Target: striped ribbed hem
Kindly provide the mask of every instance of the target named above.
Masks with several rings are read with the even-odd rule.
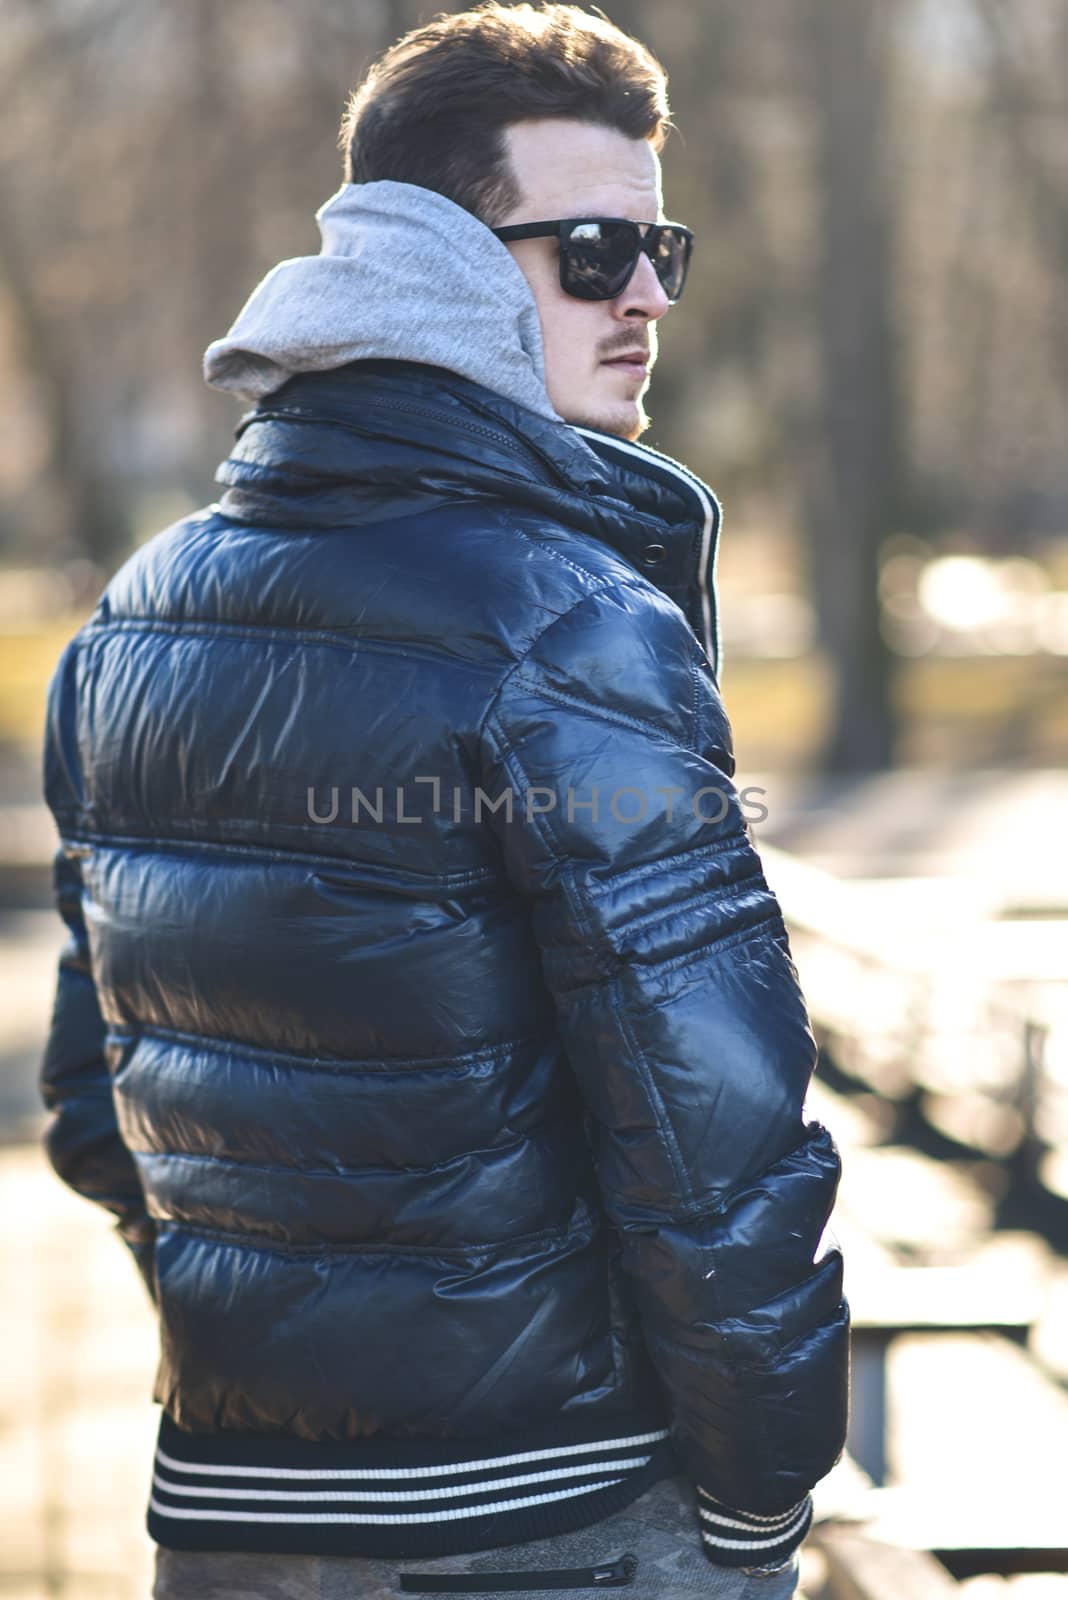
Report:
[[[705,1552],[711,1561],[720,1566],[747,1567],[786,1563],[808,1533],[812,1520],[813,1504],[811,1494],[807,1495],[791,1509],[774,1515],[758,1515],[726,1506],[698,1485],[701,1531]]]
[[[275,1435],[235,1433],[192,1434],[162,1413],[146,1528],[154,1541],[171,1549],[399,1557],[461,1554],[568,1532],[595,1523],[628,1505],[656,1481],[679,1471],[664,1425],[654,1418],[571,1421],[491,1439],[306,1441]]]

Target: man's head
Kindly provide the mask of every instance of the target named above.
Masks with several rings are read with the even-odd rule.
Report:
[[[346,181],[358,183],[389,179],[435,190],[494,227],[580,217],[615,217],[648,224],[663,218],[659,154],[669,127],[665,74],[648,50],[606,21],[568,5],[506,5],[492,0],[474,10],[440,18],[400,40],[373,66],[351,99],[342,127]],[[634,440],[648,424],[641,400],[656,353],[656,321],[670,305],[648,255],[641,253],[625,290],[609,300],[576,299],[560,285],[558,239],[537,236],[508,244],[532,291],[542,328],[549,398],[562,417]]]

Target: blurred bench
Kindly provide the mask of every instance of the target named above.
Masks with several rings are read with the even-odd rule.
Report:
[[[827,1564],[827,1594],[835,1600],[962,1600],[958,1585],[934,1557],[923,1551],[877,1543],[861,1531],[847,1526],[827,1524],[815,1527],[811,1538]]]
[[[883,1252],[878,1260],[869,1245],[862,1252],[855,1236],[850,1243],[843,1242],[847,1262],[846,1290],[852,1311],[852,1396],[848,1443],[851,1452],[876,1485],[886,1482],[886,1460],[888,1357],[893,1342],[907,1335],[926,1334],[994,1333],[1024,1343],[1042,1308],[1042,1286],[1031,1255],[1024,1251],[1008,1283],[1003,1272],[1004,1253],[978,1254],[972,1259],[953,1266],[902,1266]]]
[[[1068,928],[1003,920],[980,884],[938,881],[848,883],[762,845],[765,871],[783,909],[813,1023],[850,1081],[874,1093],[837,1097],[817,1075],[807,1109],[830,1127],[843,1150],[843,1182],[830,1230],[842,1246],[855,1336],[849,1450],[873,1481],[862,1526],[818,1525],[813,1535],[826,1550],[834,1600],[946,1595],[967,1574],[1068,1571],[1068,1397],[1021,1347],[1044,1317],[1054,1255],[1035,1233],[993,1231],[1007,1182],[1029,1173],[1051,1175],[1068,1145]],[[891,1143],[915,1103],[944,1138],[931,1146],[958,1152],[950,1161]],[[888,1429],[897,1483],[887,1488]]]
[[[907,1148],[880,1145],[877,1110],[843,1100],[816,1079],[806,1108],[827,1124],[843,1149],[843,1179],[830,1230],[843,1250],[853,1325],[853,1367],[848,1452],[874,1485],[862,1495],[865,1536],[906,1552],[936,1552],[954,1573],[1068,1570],[1068,1501],[1063,1488],[1068,1447],[1068,1397],[1020,1347],[1043,1310],[1052,1254],[1041,1239],[1023,1232],[990,1232],[993,1202],[963,1164],[939,1162]],[[886,1488],[888,1437],[892,1438],[895,1485]],[[895,1581],[903,1581],[912,1569],[885,1557]]]
[[[771,846],[760,846],[766,876],[782,907],[812,1018],[844,1072],[899,1105],[917,1099],[929,1124],[955,1142],[999,1161],[1020,1155],[1054,1194],[1068,1190],[1068,919],[1009,916],[985,886],[960,878],[842,881]]]
[[[849,1452],[876,1485],[886,1479],[887,1361],[893,1342],[909,1334],[992,1332],[1022,1343],[1043,1314],[1051,1253],[1038,1236],[1017,1232],[991,1233],[994,1201],[971,1174],[967,1163],[940,1162],[905,1147],[880,1145],[878,1113],[838,1096],[817,1078],[812,1084],[805,1110],[827,1124],[843,1152],[843,1177],[830,1229],[842,1248],[845,1262],[845,1291],[851,1306],[853,1359]]]

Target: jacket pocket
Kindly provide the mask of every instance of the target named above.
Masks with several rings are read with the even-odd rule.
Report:
[[[411,1572],[398,1575],[401,1591],[423,1593],[460,1593],[511,1591],[533,1591],[589,1587],[595,1589],[627,1586],[633,1581],[638,1567],[638,1559],[629,1553],[616,1560],[588,1568],[530,1570],[517,1572],[463,1573],[436,1574]]]

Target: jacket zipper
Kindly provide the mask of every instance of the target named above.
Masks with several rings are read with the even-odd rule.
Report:
[[[698,583],[704,636],[703,645],[711,663],[716,671],[718,653],[714,641],[717,619],[714,614],[706,571],[712,535],[717,521],[713,505],[703,486],[691,475],[658,455],[654,458],[656,466],[685,485],[696,497],[701,507],[703,523],[698,561]],[[652,453],[643,447],[609,435],[607,442],[612,448],[648,461]],[[605,437],[576,424],[573,431],[595,438]]]
[[[456,1593],[512,1591],[534,1591],[583,1587],[600,1588],[627,1586],[632,1582],[638,1566],[637,1558],[628,1553],[615,1561],[588,1568],[531,1570],[512,1572],[431,1574],[414,1572],[399,1574],[399,1587],[406,1592],[452,1592]]]

